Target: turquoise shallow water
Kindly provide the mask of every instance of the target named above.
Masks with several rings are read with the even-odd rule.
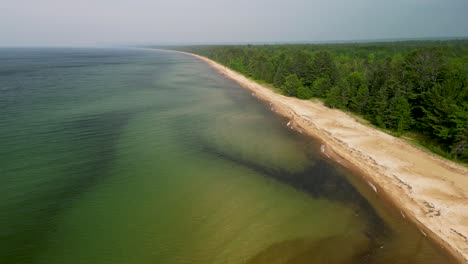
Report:
[[[284,120],[271,113],[268,107],[236,84],[190,56],[166,52],[131,49],[0,49],[0,263],[445,263],[449,260],[414,228],[401,219],[356,181],[353,175],[320,155],[318,143],[288,129]]]

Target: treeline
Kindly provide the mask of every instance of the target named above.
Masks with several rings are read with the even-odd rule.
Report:
[[[419,41],[376,43],[340,44],[262,45],[214,46],[205,46],[183,47],[184,50],[206,56],[250,77],[273,85],[286,95],[293,96],[303,99],[321,98],[328,107],[348,110],[364,117],[376,126],[393,131],[397,136],[405,133],[414,135],[424,145],[441,154],[452,158],[468,162],[468,40],[452,40],[450,41]]]

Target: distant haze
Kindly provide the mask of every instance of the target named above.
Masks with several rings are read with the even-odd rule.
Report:
[[[468,0],[228,0],[102,0],[4,0],[0,5],[0,46],[62,46],[144,44],[222,43],[237,42],[293,42],[405,38],[416,38],[462,36],[468,36]]]

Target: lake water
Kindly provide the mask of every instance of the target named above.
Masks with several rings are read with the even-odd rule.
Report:
[[[405,222],[398,212],[389,208],[357,177],[320,154],[320,144],[286,127],[287,121],[273,114],[268,107],[234,82],[219,74],[204,63],[186,55],[166,52],[134,49],[0,49],[0,263],[204,263],[447,263],[448,259],[413,226]]]

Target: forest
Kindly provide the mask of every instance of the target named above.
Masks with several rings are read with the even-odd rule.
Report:
[[[326,106],[351,112],[367,120],[372,124],[394,135],[404,137],[441,155],[464,163],[468,162],[468,40],[447,40],[445,41],[405,41],[365,43],[317,44],[249,45],[200,46],[180,47],[178,49],[208,57],[255,80],[272,85],[281,93],[307,100],[313,98],[321,99]]]

